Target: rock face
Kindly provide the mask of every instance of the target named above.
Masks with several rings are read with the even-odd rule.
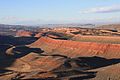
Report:
[[[43,37],[39,39],[35,42],[30,45],[30,46],[40,48],[42,48],[46,53],[51,54],[58,54],[70,57],[86,56],[99,56],[107,58],[120,58],[120,44],[106,44],[91,42],[77,42],[73,41],[61,40],[57,40],[45,37]]]
[[[21,30],[17,32],[16,35],[16,36],[23,37],[30,37],[34,35],[33,33],[28,31]]]

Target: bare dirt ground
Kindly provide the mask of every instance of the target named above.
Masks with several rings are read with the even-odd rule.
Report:
[[[25,31],[24,33],[19,32],[19,37],[8,36],[4,36],[4,35],[0,36],[0,80],[120,80],[120,45],[119,43],[120,39],[118,35],[113,35],[113,33],[109,33],[109,32],[106,34],[112,34],[108,36],[101,35],[103,36],[96,35],[87,35],[89,34],[82,35],[84,31],[87,31],[83,29],[70,28],[72,29],[58,29],[42,30],[44,31],[34,33]],[[95,34],[94,30],[91,32],[91,28],[89,32]],[[74,32],[82,32],[78,34]],[[82,30],[83,32],[80,31]]]

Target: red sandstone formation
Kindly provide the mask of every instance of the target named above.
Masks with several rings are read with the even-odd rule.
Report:
[[[120,44],[106,44],[91,42],[79,42],[71,41],[61,40],[57,40],[45,37],[43,37],[41,38],[29,46],[34,47],[42,48],[45,52],[46,50],[46,53],[53,54],[59,53],[60,55],[64,55],[69,57],[73,57],[88,56],[99,56],[107,58],[119,58],[120,56]]]
[[[16,35],[16,36],[23,37],[30,37],[34,34],[33,33],[28,31],[21,30],[17,32]]]

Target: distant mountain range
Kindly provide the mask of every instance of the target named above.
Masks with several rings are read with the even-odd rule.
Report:
[[[78,27],[91,28],[95,27],[95,24],[43,24],[30,26],[28,25],[12,25],[4,24],[0,24],[0,27],[10,27],[8,28],[13,27],[21,28],[22,26],[22,28],[25,27],[38,27],[42,28],[49,27],[47,28],[60,27]]]

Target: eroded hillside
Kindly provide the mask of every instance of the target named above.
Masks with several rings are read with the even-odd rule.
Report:
[[[117,31],[105,29],[99,29],[79,28],[55,28],[51,29],[47,28],[48,29],[42,29],[34,31],[24,31],[26,30],[16,32],[16,36],[7,36],[1,35],[0,38],[0,80],[119,80],[120,78],[120,74],[119,76],[120,70],[120,43],[119,32]]]

